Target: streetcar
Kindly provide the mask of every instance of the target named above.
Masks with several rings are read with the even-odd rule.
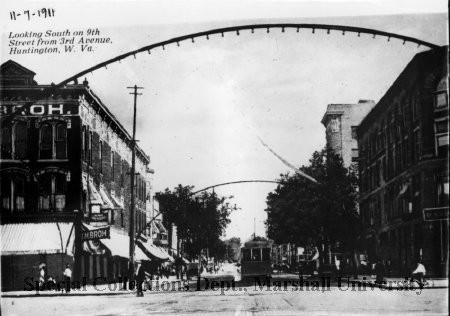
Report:
[[[273,241],[250,241],[245,243],[241,250],[241,277],[242,279],[250,277],[266,276],[270,276],[272,272],[272,247]]]

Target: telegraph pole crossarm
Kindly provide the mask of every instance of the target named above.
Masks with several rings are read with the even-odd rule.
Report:
[[[129,273],[130,279],[134,279],[134,261],[135,239],[135,229],[134,225],[135,211],[135,160],[136,138],[136,123],[137,101],[137,96],[143,93],[137,93],[138,89],[143,89],[143,87],[139,87],[135,84],[134,87],[127,87],[127,89],[134,89],[130,94],[134,95],[134,101],[133,124],[133,129],[131,145],[132,155],[132,160],[130,182],[131,196],[129,218]]]

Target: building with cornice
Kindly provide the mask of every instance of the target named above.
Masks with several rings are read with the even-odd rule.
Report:
[[[87,82],[71,84],[55,89],[50,85],[39,85],[34,79],[35,73],[10,59],[1,66],[0,110],[1,128],[0,177],[1,185],[1,230],[2,290],[24,289],[24,280],[28,278],[39,279],[40,268],[45,265],[48,276],[60,281],[66,262],[70,265],[74,273],[74,278],[91,280],[100,277],[110,280],[127,275],[129,251],[129,209],[131,193],[130,184],[131,148],[132,138],[118,120],[92,90]],[[135,208],[135,232],[143,237],[151,235],[148,221],[151,180],[150,157],[136,145]],[[135,257],[145,260],[153,252],[141,244],[136,247]],[[19,107],[24,110],[11,117]],[[102,234],[108,231],[109,238],[102,238]]]

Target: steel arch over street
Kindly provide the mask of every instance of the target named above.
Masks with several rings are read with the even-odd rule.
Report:
[[[375,39],[376,35],[386,37],[389,41],[392,37],[403,41],[403,43],[410,42],[434,49],[440,47],[438,45],[415,38],[394,33],[386,32],[373,29],[349,26],[320,24],[312,24],[278,23],[275,24],[261,24],[245,25],[221,28],[180,36],[164,41],[149,45],[143,47],[115,57],[80,72],[57,84],[55,88],[62,86],[85,75],[108,65],[139,53],[146,52],[150,53],[152,49],[160,47],[164,48],[168,45],[176,43],[178,47],[180,42],[188,40],[194,41],[195,38],[204,37],[209,40],[210,35],[220,34],[223,38],[225,33],[235,32],[239,37],[240,31],[250,30],[253,34],[255,29],[265,29],[269,33],[271,29],[280,29],[282,33],[287,29],[296,29],[297,33],[302,29],[311,29],[314,34],[316,30],[326,30],[328,35],[331,30],[342,31],[343,36],[347,32],[357,33],[360,37],[360,34],[371,34]]]
[[[240,180],[242,181],[237,181],[222,183],[206,187],[200,190],[194,191],[196,192],[191,193],[191,197],[192,196],[198,193],[205,191],[209,189],[212,189],[216,187],[228,185],[232,184],[249,183],[275,183],[279,184],[283,183],[281,181],[269,180]]]
[[[57,84],[53,84],[50,88],[45,89],[42,93],[51,93],[56,89],[60,88],[69,83],[85,75],[108,65],[139,53],[146,52],[150,53],[152,49],[160,47],[164,49],[166,45],[175,44],[179,45],[180,42],[188,40],[194,41],[195,38],[202,37],[209,39],[209,35],[219,34],[223,37],[225,33],[235,32],[238,36],[240,31],[250,30],[253,34],[255,29],[264,29],[269,33],[271,29],[280,29],[282,33],[287,29],[296,29],[297,33],[302,29],[311,29],[314,34],[316,30],[326,30],[328,35],[331,30],[336,31],[342,31],[343,36],[347,32],[357,33],[359,37],[361,33],[371,35],[374,39],[377,35],[387,37],[388,42],[392,37],[403,41],[403,43],[410,42],[434,49],[441,46],[415,38],[394,33],[386,32],[373,29],[350,26],[337,25],[317,24],[276,23],[274,24],[261,24],[245,25],[221,28],[185,35],[149,45],[143,47],[115,57],[84,70],[64,80]],[[5,123],[12,119],[17,115],[32,105],[32,102],[23,104],[23,107],[18,109],[12,113],[7,115],[2,115],[3,122]]]

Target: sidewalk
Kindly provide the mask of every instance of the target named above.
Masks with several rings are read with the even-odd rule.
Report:
[[[448,288],[448,278],[425,278],[426,280],[424,287],[424,289],[431,288]],[[384,286],[389,286],[394,288],[401,287],[405,287],[405,277],[401,278],[402,277],[388,277],[384,278],[386,285]],[[351,279],[351,281],[360,281],[375,282],[375,278],[370,275],[359,275],[357,279]],[[419,287],[416,281],[412,283],[408,283],[410,287],[417,288]],[[406,278],[406,282],[410,282],[410,278]]]
[[[136,289],[123,288],[125,286],[121,283],[103,284],[98,284],[94,286],[91,281],[88,285],[82,285],[80,289],[72,289],[68,294],[64,291],[53,290],[37,291],[35,289],[29,290],[1,292],[1,297],[9,298],[28,297],[42,297],[65,296],[67,297],[72,296],[90,296],[94,295],[98,296],[117,295],[127,295],[131,294],[136,295]],[[174,276],[170,276],[169,278],[164,278],[157,280],[152,281],[155,282],[159,281],[159,284],[170,282],[182,281],[178,279]],[[144,296],[146,292],[147,293],[157,293],[162,291],[154,291],[144,290]]]

